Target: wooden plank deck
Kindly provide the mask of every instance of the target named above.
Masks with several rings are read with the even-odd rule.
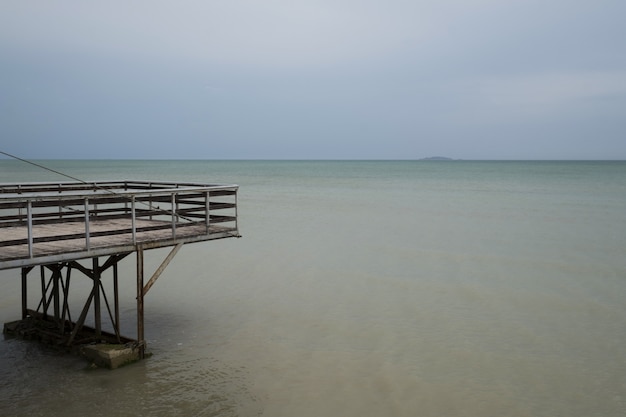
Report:
[[[46,263],[50,261],[54,262],[56,257],[63,260],[79,259],[97,254],[102,255],[125,251],[136,244],[153,248],[173,245],[179,242],[188,243],[237,236],[237,228],[211,225],[208,234],[205,223],[178,224],[175,231],[175,236],[172,235],[171,223],[162,221],[138,219],[136,223],[136,240],[133,244],[131,218],[125,219],[95,220],[90,221],[90,230],[89,251],[86,246],[84,222],[73,222],[39,225],[33,228],[33,233],[35,240],[33,247],[33,258],[29,257],[28,244],[23,244],[4,246],[0,246],[0,269],[4,269],[1,264],[14,265],[18,262],[7,261],[21,261],[18,266]],[[4,241],[14,241],[26,239],[28,233],[27,227],[8,227],[0,229],[0,244]],[[80,236],[80,238],[67,239],[63,236]],[[45,240],[37,243],[38,239]]]
[[[85,184],[79,183],[62,183],[0,184],[0,270],[95,257],[195,242],[231,237],[239,237],[237,223],[237,185],[184,184],[125,181],[117,182]]]

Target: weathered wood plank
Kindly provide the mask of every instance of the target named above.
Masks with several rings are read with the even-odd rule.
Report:
[[[237,225],[237,185],[225,186],[185,183],[126,181],[91,183],[56,183],[0,184],[0,269],[29,266],[49,262],[72,260],[124,251],[134,251],[138,247],[153,248],[193,242],[239,236]]]

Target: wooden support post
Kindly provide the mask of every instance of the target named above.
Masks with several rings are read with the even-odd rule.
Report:
[[[32,265],[31,267],[26,267],[21,269],[22,287],[22,319],[26,319],[28,315],[27,308],[28,299],[27,292],[27,276],[29,272],[33,269]]]
[[[39,306],[42,306],[43,306],[43,318],[47,317],[47,313],[48,305],[46,301],[47,289],[46,283],[45,280],[45,268],[42,264],[40,267],[41,286],[41,290],[42,296]],[[37,310],[39,310],[39,307],[38,308]]]
[[[143,359],[145,354],[144,325],[144,293],[143,289],[144,285],[144,271],[143,248],[139,247],[137,249],[137,340],[139,344],[139,355],[140,359]]]
[[[28,268],[22,268],[21,271],[22,296],[22,319],[26,319],[27,315],[27,299],[28,301],[27,292],[27,280]]]
[[[61,271],[62,266],[56,265],[52,271],[52,276],[53,284],[52,288],[53,296],[53,302],[54,320],[58,325],[60,322],[60,317],[61,313],[60,310],[61,306],[60,301],[60,282],[59,284]]]
[[[93,283],[94,305],[94,313],[95,329],[96,337],[101,337],[101,305],[100,289],[101,285],[100,282],[101,274],[99,266],[98,258],[94,257],[92,260],[93,264]]]
[[[119,300],[118,277],[118,266],[116,261],[113,267],[113,275],[114,297],[114,316],[115,314],[114,321],[115,321],[114,325],[117,338],[119,343],[120,335],[120,323]]]
[[[66,279],[65,284],[63,289],[64,291],[64,298],[62,311],[62,315],[61,319],[63,327],[63,334],[65,329],[66,317],[70,324],[71,322],[71,315],[69,307],[69,300],[68,302],[70,281],[72,267],[70,263],[66,264],[67,270],[66,275]]]

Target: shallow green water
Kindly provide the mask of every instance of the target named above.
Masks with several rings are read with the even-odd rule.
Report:
[[[80,179],[144,179],[239,184],[240,227],[243,238],[188,245],[179,253],[146,298],[146,335],[153,358],[117,371],[84,371],[85,363],[26,342],[9,339],[0,342],[0,414],[24,416],[45,415],[313,416],[326,415],[357,416],[623,416],[626,412],[626,221],[626,162],[369,161],[37,161]],[[0,271],[0,321],[19,318],[19,271]],[[19,162],[0,160],[0,182],[29,181],[64,181],[62,177]],[[122,317],[124,333],[134,337],[134,258],[123,261]],[[151,251],[147,255],[148,268],[156,268],[168,251]]]

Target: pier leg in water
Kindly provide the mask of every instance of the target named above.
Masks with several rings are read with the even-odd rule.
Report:
[[[144,293],[143,289],[144,283],[144,272],[143,249],[140,246],[137,250],[137,320],[137,341],[139,344],[139,353],[140,359],[143,359],[145,355],[144,324]]]

